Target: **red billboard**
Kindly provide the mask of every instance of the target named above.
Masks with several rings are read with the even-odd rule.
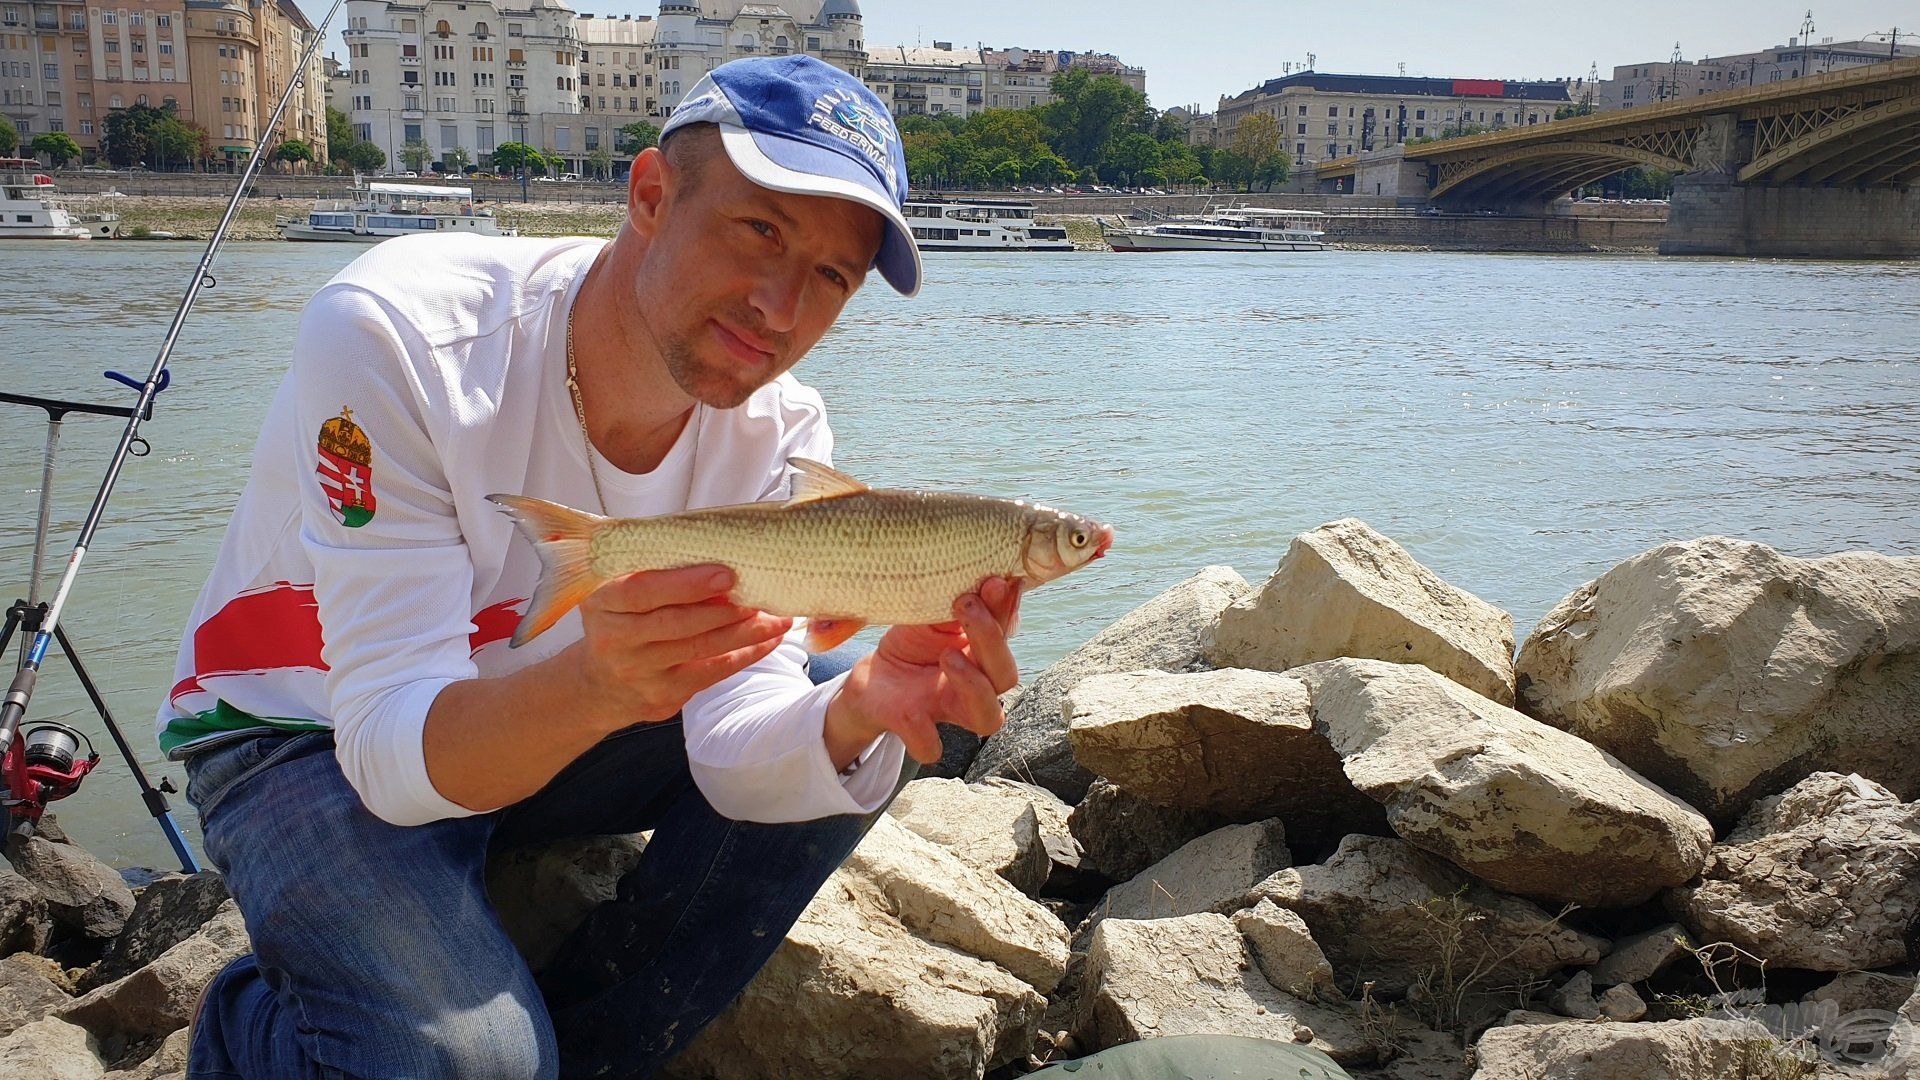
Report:
[[[1456,79],[1453,83],[1452,94],[1458,96],[1503,97],[1505,90],[1504,80],[1490,80]]]

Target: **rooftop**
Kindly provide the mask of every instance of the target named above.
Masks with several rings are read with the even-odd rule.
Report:
[[[1289,89],[1389,96],[1459,97],[1463,96],[1563,102],[1572,100],[1568,85],[1565,81],[1544,81],[1534,82],[1321,73],[1308,71],[1268,81],[1228,100],[1235,102],[1277,94]]]

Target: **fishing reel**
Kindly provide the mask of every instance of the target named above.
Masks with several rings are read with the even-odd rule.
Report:
[[[100,756],[84,733],[66,725],[48,721],[35,723],[13,742],[0,762],[0,785],[5,789],[0,804],[5,806],[13,827],[36,824],[49,804],[77,792],[86,775],[100,762]],[[86,757],[78,754],[83,743],[86,748]]]

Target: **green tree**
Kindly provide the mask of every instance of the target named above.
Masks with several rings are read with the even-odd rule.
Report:
[[[1051,185],[1057,183],[1070,169],[1068,163],[1050,150],[1044,148],[1027,159],[1023,171],[1027,179],[1032,183]]]
[[[314,162],[314,155],[312,149],[304,140],[290,139],[281,143],[274,151],[272,158],[285,162],[291,167],[301,162]]]
[[[529,145],[521,142],[507,142],[498,145],[490,156],[491,164],[503,175],[517,175],[522,168],[532,175],[541,175],[545,170],[545,157]]]
[[[620,128],[615,137],[615,148],[621,154],[636,156],[642,151],[658,144],[659,128],[644,120],[637,120]]]
[[[457,146],[443,153],[442,162],[443,171],[454,176],[464,175],[467,166],[473,163],[470,153],[463,147]]]
[[[46,156],[54,168],[64,167],[68,162],[80,156],[81,148],[66,132],[50,132],[37,135],[33,140],[31,146],[33,152]]]
[[[546,153],[541,156],[547,173],[557,177],[564,174],[568,171],[567,161],[554,153]]]
[[[354,135],[349,116],[343,112],[329,105],[326,110],[328,149],[330,159],[337,162],[345,160],[350,150],[358,140]]]
[[[10,120],[0,115],[0,155],[11,155],[15,153],[19,143],[19,136],[17,130]]]
[[[153,151],[150,142],[154,132],[162,123],[173,118],[172,109],[141,105],[108,110],[102,124],[102,151],[113,165],[123,168],[145,161]]]
[[[1151,130],[1152,116],[1144,95],[1111,74],[1095,76],[1083,68],[1072,68],[1053,77],[1051,88],[1056,99],[1038,110],[1049,142],[1057,153],[1076,166],[1095,165],[1099,152],[1118,136]]]
[[[1132,132],[1117,138],[1103,149],[1101,156],[1102,172],[1124,186],[1134,186],[1140,183],[1137,174],[1158,170],[1162,157],[1162,146],[1151,135],[1141,132]]]
[[[367,140],[355,140],[348,147],[347,151],[341,160],[355,171],[363,173],[374,173],[385,167],[387,160],[386,154],[375,144]]]
[[[1554,120],[1562,120],[1594,114],[1597,110],[1596,106],[1590,101],[1584,101],[1579,103],[1562,105],[1555,111]]]
[[[401,151],[401,159],[408,171],[420,172],[431,155],[431,149],[423,139],[409,139],[404,142]]]
[[[1487,133],[1492,129],[1485,125],[1463,123],[1439,129],[1435,135],[1431,136],[1409,139],[1407,145],[1412,146],[1454,139]]]
[[[1248,190],[1256,183],[1263,185],[1263,190],[1270,191],[1274,185],[1285,181],[1289,174],[1289,160],[1285,152],[1280,122],[1272,115],[1256,113],[1240,123],[1234,134],[1232,150]]]
[[[604,146],[600,146],[591,151],[586,155],[585,162],[590,174],[599,179],[610,179],[613,160],[613,154]]]
[[[1020,183],[1022,176],[1022,165],[1017,159],[1007,158],[994,165],[990,171],[991,180],[997,186],[1010,188]]]
[[[169,113],[145,133],[146,157],[151,159],[148,163],[158,169],[172,169],[193,164],[207,157],[210,150],[210,141],[205,130],[185,123]]]

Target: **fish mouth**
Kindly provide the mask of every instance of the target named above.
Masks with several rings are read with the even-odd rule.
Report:
[[[1114,529],[1110,526],[1100,525],[1099,542],[1091,559],[1098,559],[1104,556],[1112,545],[1115,535]]]

